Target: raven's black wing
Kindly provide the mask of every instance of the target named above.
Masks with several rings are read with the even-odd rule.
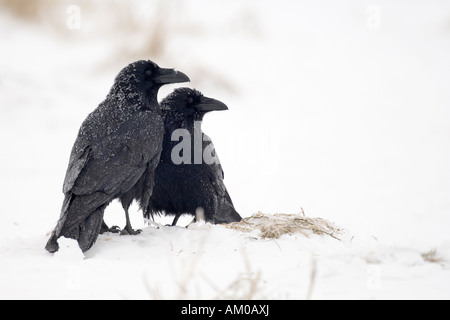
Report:
[[[202,147],[204,157],[203,161],[205,162],[204,168],[207,170],[209,179],[215,190],[218,196],[223,196],[226,194],[226,188],[224,182],[223,183],[224,177],[224,172],[221,165],[214,146],[210,137],[203,133],[203,149]]]
[[[89,131],[95,131],[95,123],[102,122],[94,117],[88,117],[80,130],[80,134],[73,148],[63,187],[64,193],[71,192],[77,195],[91,194],[95,192],[103,192],[107,194],[113,194],[128,191],[135,183],[134,178],[138,179],[147,166],[149,162],[161,153],[163,133],[163,123],[160,116],[151,112],[141,111],[120,125],[111,132],[106,131],[104,135],[93,134]]]

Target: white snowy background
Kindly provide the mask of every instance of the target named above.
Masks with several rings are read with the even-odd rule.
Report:
[[[56,299],[206,299],[450,299],[450,1],[336,1],[240,0],[112,1],[0,0],[0,20],[0,299]],[[132,207],[132,225],[144,229],[140,236],[103,235],[85,256],[74,241],[61,238],[61,250],[52,256],[43,247],[58,218],[63,198],[61,189],[70,152],[81,122],[105,97],[117,72],[128,63],[137,59],[151,59],[164,67],[175,67],[191,76],[190,86],[226,103],[230,110],[206,116],[202,129],[212,138],[225,171],[225,182],[238,211],[246,218],[258,212],[300,214],[328,219],[344,230],[340,241],[328,236],[294,234],[270,240],[222,226],[200,225],[183,228],[190,220],[185,218],[177,228],[164,227],[166,220],[158,220],[159,229],[146,225],[136,205]],[[121,206],[116,201],[105,211],[108,224],[125,225]],[[176,86],[162,88],[161,99]]]

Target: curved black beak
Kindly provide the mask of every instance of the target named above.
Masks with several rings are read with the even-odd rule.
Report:
[[[215,111],[228,110],[228,108],[225,104],[220,101],[210,98],[206,97],[202,97],[199,103],[194,106],[197,110],[207,112],[211,111]]]
[[[185,74],[181,72],[174,69],[171,69],[159,68],[153,78],[153,81],[158,84],[166,84],[175,83],[190,82],[190,81],[189,77]]]

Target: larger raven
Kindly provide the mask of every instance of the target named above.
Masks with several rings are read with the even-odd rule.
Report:
[[[160,161],[155,171],[155,183],[149,205],[145,213],[147,218],[156,214],[175,215],[173,225],[175,225],[180,215],[185,214],[195,215],[198,208],[203,209],[206,222],[227,223],[240,221],[241,217],[235,209],[224,183],[224,174],[211,141],[201,130],[200,125],[205,113],[215,110],[228,110],[227,106],[220,101],[205,97],[197,90],[186,88],[178,88],[161,102],[161,106],[164,119],[164,134],[163,149]],[[189,142],[178,140],[181,136]],[[184,148],[180,148],[180,143],[184,143]]]
[[[106,98],[87,118],[82,125],[72,150],[63,188],[65,196],[59,220],[45,248],[50,252],[56,252],[59,248],[57,241],[60,236],[76,239],[83,252],[89,250],[95,242],[102,227],[104,210],[113,199],[120,198],[126,204],[137,198],[145,208],[152,191],[154,169],[159,162],[164,132],[160,107],[157,101],[157,94],[160,87],[165,84],[190,81],[186,75],[171,69],[162,69],[150,60],[142,60],[130,64],[118,74],[110,91]],[[127,212],[127,228],[131,229]]]

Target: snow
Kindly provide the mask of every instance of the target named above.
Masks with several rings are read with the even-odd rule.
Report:
[[[67,30],[68,3],[59,2],[38,21],[23,21],[3,8],[0,15],[1,56],[0,99],[0,190],[2,198],[0,245],[0,299],[181,299],[185,298],[290,299],[450,299],[450,140],[450,4],[445,1],[388,2],[330,1],[234,1],[178,0],[166,5],[152,1],[130,1],[117,7],[79,1],[81,17],[80,29]],[[134,205],[131,216],[133,226],[144,230],[139,236],[102,235],[91,251],[83,255],[73,240],[61,239],[61,250],[52,256],[43,248],[56,222],[63,199],[61,188],[71,148],[82,121],[105,97],[117,72],[128,62],[149,57],[163,67],[175,67],[191,77],[191,86],[226,103],[230,111],[207,115],[202,128],[213,140],[225,172],[225,182],[238,211],[246,218],[258,212],[298,215],[304,210],[307,217],[326,219],[341,229],[339,240],[327,235],[292,233],[273,240],[262,238],[257,229],[252,232],[215,225],[190,225],[188,218],[180,219],[179,227],[166,227],[164,218],[148,227]],[[165,35],[155,56],[138,54],[145,51],[155,28]],[[125,225],[121,207],[116,201],[107,208],[107,223]],[[168,16],[165,24],[153,17],[156,9]],[[161,90],[160,99],[175,87],[168,85]],[[130,19],[130,30],[120,24]]]

